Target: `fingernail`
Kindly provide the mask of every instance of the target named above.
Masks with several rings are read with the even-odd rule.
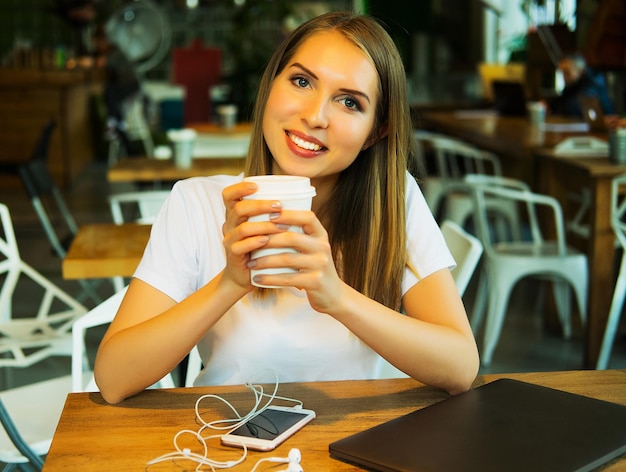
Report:
[[[257,265],[257,261],[254,259],[250,259],[252,260],[248,261],[247,266],[248,268],[252,268],[256,266]]]
[[[286,224],[276,224],[277,228],[281,229],[282,230],[288,230],[290,226]]]
[[[282,205],[280,201],[274,201],[271,206],[273,207],[271,208],[275,208],[277,209],[282,208]]]
[[[269,214],[269,219],[272,220],[279,218],[280,214],[281,213],[275,212]]]

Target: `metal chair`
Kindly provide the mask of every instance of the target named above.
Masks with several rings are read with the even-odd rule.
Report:
[[[146,190],[144,191],[136,191],[116,193],[109,196],[109,202],[112,216],[114,223],[119,224],[131,221],[144,224],[152,224],[163,204],[171,192],[170,190]],[[113,277],[114,290],[118,291],[122,289],[126,283],[123,277]]]
[[[0,367],[27,367],[52,355],[71,355],[71,337],[70,332],[73,321],[88,311],[84,306],[21,259],[8,207],[0,203],[0,219],[3,235],[0,239],[0,272],[2,283],[0,290]],[[39,305],[35,313],[18,313],[12,302],[16,290],[28,290],[29,295],[35,302],[39,297]]]
[[[614,178],[612,182],[611,203],[611,222],[617,241],[622,249],[622,257],[620,267],[613,294],[611,305],[596,367],[597,369],[602,370],[606,369],[608,365],[621,314],[626,296],[626,197],[626,173]]]
[[[18,248],[8,207],[0,203],[0,280],[2,284],[0,290],[0,368],[12,367],[27,368],[51,356],[72,356],[71,324],[87,312],[85,307],[21,259]],[[19,468],[23,470],[41,470],[40,456],[46,454],[67,395],[71,386],[71,375],[33,383],[0,392],[0,420],[6,434],[0,434],[0,462],[7,464],[4,470]],[[35,310],[27,312],[13,303],[16,291],[26,291],[31,299],[38,304]]]
[[[465,226],[473,212],[472,198],[464,192],[457,192],[456,186],[463,183],[464,177],[469,174],[484,175],[498,177],[502,176],[501,164],[497,156],[490,152],[481,149],[453,137],[440,134],[422,131],[415,131],[415,137],[422,148],[428,145],[434,154],[435,173],[427,178],[424,193],[432,212],[440,221],[449,220],[456,222],[461,228]],[[515,231],[519,231],[519,217],[514,206],[505,201],[491,199],[486,203],[507,221],[507,225]]]
[[[144,191],[137,191],[117,193],[109,195],[109,203],[114,223],[119,224],[130,221],[147,224],[151,224],[155,218],[170,193],[170,190],[146,190]]]
[[[510,294],[517,282],[526,277],[540,277],[552,282],[559,317],[565,338],[571,336],[570,303],[570,286],[574,289],[582,323],[586,323],[586,312],[588,277],[587,258],[584,254],[567,246],[561,208],[557,200],[551,197],[524,190],[505,188],[483,183],[469,185],[474,198],[476,227],[485,252],[482,276],[479,280],[477,300],[471,321],[474,332],[478,332],[485,310],[487,314],[481,358],[482,365],[489,366],[502,329]],[[489,209],[486,203],[488,198],[496,198],[515,203],[520,210],[526,213],[524,220],[529,224],[528,238],[519,239],[512,235],[506,240],[496,239],[490,225]],[[550,226],[556,236],[552,241],[544,239],[543,234]],[[487,311],[484,307],[484,297],[488,297]],[[547,216],[540,220],[539,214]]]
[[[51,120],[43,129],[29,161],[18,166],[17,170],[30,200],[54,253],[62,260],[65,256],[70,245],[78,230],[77,224],[48,168],[48,156],[50,139],[57,123]],[[95,292],[102,281],[79,279],[78,281],[83,293],[79,296],[79,300],[90,299],[95,303],[101,302],[101,297]]]
[[[43,457],[47,454],[64,406],[67,395],[71,392],[71,375],[65,375],[60,377],[32,383],[0,392],[0,422],[4,428],[0,430],[0,462],[7,465],[2,470],[6,472],[18,469],[24,471],[41,471],[43,466]]]

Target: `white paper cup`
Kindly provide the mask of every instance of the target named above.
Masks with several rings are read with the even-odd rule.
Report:
[[[230,104],[222,105],[217,107],[217,111],[219,119],[219,125],[226,129],[231,129],[235,127],[237,121],[237,117],[238,109],[236,105]]]
[[[169,130],[167,136],[172,144],[173,148],[174,161],[176,166],[182,168],[190,168],[192,164],[193,154],[193,150],[196,138],[196,132],[192,129],[181,129],[179,130]]]
[[[529,102],[527,105],[527,108],[531,124],[534,126],[540,126],[544,124],[545,120],[546,112],[546,108],[544,103],[537,101],[533,102]]]
[[[262,176],[245,177],[244,181],[254,182],[258,187],[258,191],[244,199],[269,200],[277,200],[281,202],[283,210],[310,210],[313,197],[316,193],[315,188],[310,185],[310,179],[306,177],[279,175],[266,175]],[[295,269],[285,267],[281,268],[270,268],[257,270],[251,269],[251,280],[252,284],[259,287],[272,288],[277,287],[258,284],[254,280],[254,276],[258,274],[272,274],[295,273]],[[251,253],[251,258],[255,259],[260,257],[288,252],[296,253],[295,249],[288,248],[271,248],[256,250]],[[248,219],[253,222],[269,221],[269,214],[261,214]],[[302,232],[302,228],[298,226],[291,226],[288,231]]]

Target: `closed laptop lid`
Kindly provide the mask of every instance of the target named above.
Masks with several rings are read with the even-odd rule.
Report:
[[[487,471],[528,472],[589,471],[626,452],[626,406],[603,401],[510,379],[500,379],[485,385],[329,444],[331,457],[377,471],[433,471],[440,472]]]
[[[603,110],[597,97],[589,96],[582,96],[578,98],[579,104],[583,117],[588,124],[591,131],[607,131],[607,127],[605,123]]]

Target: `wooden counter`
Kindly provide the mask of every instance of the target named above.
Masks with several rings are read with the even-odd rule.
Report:
[[[99,80],[94,79],[94,72],[81,70],[71,71],[66,70],[0,69],[0,162],[20,162],[29,159],[41,129],[51,119],[55,119],[58,125],[53,134],[49,152],[49,168],[58,185],[66,187],[94,157],[95,153],[92,136],[92,116],[90,112],[90,100],[94,93],[100,93]],[[1,176],[3,186],[15,184],[21,188],[21,184],[16,176]]]

